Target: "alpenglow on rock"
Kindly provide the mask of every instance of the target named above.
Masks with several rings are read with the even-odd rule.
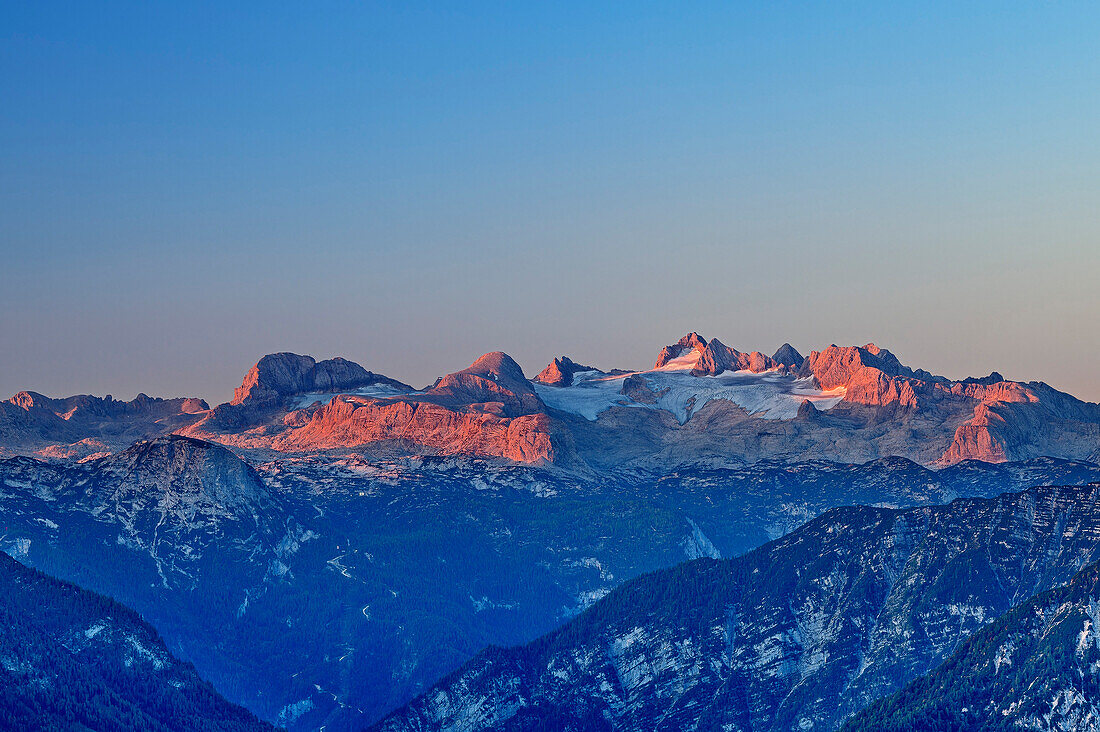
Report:
[[[0,454],[32,454],[51,458],[82,457],[119,450],[134,440],[175,432],[249,451],[275,451],[292,454],[351,449],[367,457],[451,455],[541,464],[598,472],[626,469],[666,470],[682,462],[719,461],[735,466],[764,460],[861,462],[896,455],[927,465],[947,465],[973,459],[998,463],[1047,456],[1078,460],[1100,459],[1100,405],[1084,402],[1042,383],[1008,381],[998,374],[955,381],[904,365],[893,353],[875,345],[831,346],[804,357],[786,343],[771,358],[758,351],[744,352],[693,332],[661,350],[652,369],[632,371],[585,366],[561,355],[530,381],[512,358],[500,351],[489,352],[464,369],[442,377],[429,388],[418,389],[340,358],[321,361],[287,352],[264,356],[245,376],[232,401],[209,410],[201,400],[137,400],[125,409],[88,396],[52,401],[28,392],[0,404]]]

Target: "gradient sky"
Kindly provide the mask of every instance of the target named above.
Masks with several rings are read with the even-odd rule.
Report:
[[[261,354],[281,350],[351,358],[372,369],[421,386],[497,348],[511,353],[531,375],[558,353],[606,368],[650,366],[660,347],[692,329],[744,350],[877,342],[911,365],[956,378],[998,370],[1008,378],[1044,380],[1092,401],[1100,400],[1100,9],[1097,3],[854,3],[548,3],[258,3],[226,9],[223,3],[7,3],[0,6],[0,395],[30,388],[47,394],[194,395],[222,402]]]

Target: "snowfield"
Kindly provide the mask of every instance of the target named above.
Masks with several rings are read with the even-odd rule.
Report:
[[[538,395],[549,407],[580,415],[591,421],[604,411],[615,406],[663,409],[672,413],[682,425],[710,400],[723,399],[742,407],[751,414],[768,419],[785,420],[794,418],[802,402],[807,399],[820,411],[831,409],[844,398],[846,390],[842,387],[827,391],[817,388],[812,377],[799,378],[777,370],[756,373],[749,371],[726,372],[715,376],[693,376],[690,371],[698,361],[698,352],[673,359],[659,369],[608,376],[596,371],[576,373],[569,387],[557,387],[533,383]],[[622,393],[624,380],[633,376],[640,376],[646,381],[656,397],[653,403],[640,402]]]
[[[401,389],[388,384],[378,384],[348,391],[325,393],[312,393],[300,395],[293,409],[304,409],[316,403],[328,404],[334,397],[344,395],[383,398],[392,397],[407,394],[407,390]]]
[[[827,392],[817,388],[812,377],[798,378],[777,369],[758,373],[747,371],[725,372],[716,376],[695,376],[690,373],[699,361],[700,352],[693,350],[655,369],[611,375],[592,370],[576,373],[569,387],[557,387],[531,382],[539,397],[551,408],[580,415],[591,421],[596,420],[599,414],[613,407],[632,407],[668,410],[683,425],[710,400],[723,399],[743,408],[751,414],[768,419],[783,420],[794,419],[803,400],[809,400],[820,411],[831,409],[845,397],[843,386]],[[326,404],[337,396],[353,396],[385,398],[421,393],[399,389],[387,384],[379,384],[350,391],[335,393],[312,393],[299,396],[293,408],[303,409],[318,403]],[[642,402],[622,393],[624,380],[637,375],[647,382],[655,398]]]

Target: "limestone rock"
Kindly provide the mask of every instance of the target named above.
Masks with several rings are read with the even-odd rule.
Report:
[[[550,386],[572,386],[574,374],[582,372],[600,371],[594,367],[581,365],[576,363],[566,356],[561,356],[553,361],[532,380]]]

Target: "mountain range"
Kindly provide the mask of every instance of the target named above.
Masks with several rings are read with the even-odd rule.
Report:
[[[231,704],[289,730],[428,729],[838,729],[842,724],[902,728],[912,719],[971,719],[934,701],[948,683],[972,690],[966,709],[996,710],[1004,719],[1045,719],[1040,694],[1025,697],[988,679],[988,647],[965,656],[968,638],[1012,638],[1022,669],[1054,653],[1062,664],[1044,692],[1067,694],[1073,674],[1093,668],[1091,654],[1022,640],[1079,622],[1086,599],[1049,600],[1096,561],[1100,504],[1100,408],[1041,384],[1006,381],[998,375],[954,381],[905,366],[883,348],[830,346],[804,357],[787,344],[772,355],[739,351],[693,333],[662,349],[648,370],[601,369],[561,356],[532,378],[501,351],[419,389],[347,361],[282,353],[265,356],[247,372],[231,401],[212,408],[200,399],[49,398],[26,391],[0,404],[0,549],[22,564],[132,608],[163,640],[164,652],[188,665]],[[1037,626],[1020,608],[1052,608],[1038,615],[1066,620]],[[1090,687],[1077,689],[1076,710],[1100,701]],[[1056,712],[1049,718],[1080,722],[1088,712]]]
[[[1040,382],[1010,382],[998,374],[955,381],[903,365],[893,354],[874,345],[823,348],[804,357],[787,343],[772,355],[740,351],[692,332],[660,351],[652,369],[635,371],[584,366],[560,356],[530,381],[516,362],[502,351],[485,354],[465,369],[442,377],[420,390],[340,358],[320,361],[287,352],[264,356],[248,372],[229,403],[210,408],[200,399],[151,399],[142,395],[130,403],[85,396],[53,399],[25,391],[0,404],[0,444],[7,453],[60,457],[86,457],[123,448],[132,441],[176,432],[268,456],[354,450],[373,458],[431,455],[480,457],[594,472],[623,469],[666,470],[680,463],[712,460],[750,464],[760,460],[860,462],[899,455],[926,465],[947,465],[970,459],[999,462],[1049,456],[1088,461],[1100,458],[1100,405],[1084,402]]]
[[[1082,487],[1044,487],[987,499],[960,499],[946,506],[902,510],[862,507],[833,509],[788,535],[734,560],[701,559],[629,581],[561,628],[527,645],[506,649],[490,647],[413,702],[375,726],[379,730],[677,730],[684,729],[777,730],[835,729],[850,715],[937,667],[971,634],[1023,602],[1027,606],[986,632],[998,640],[1003,665],[1021,664],[1040,642],[1027,631],[1036,624],[1050,636],[1050,624],[1064,624],[1059,637],[1077,639],[1081,665],[1096,685],[1095,606],[1086,591],[1096,585],[1095,570],[1075,593],[1076,607],[1062,593],[1031,602],[1031,596],[1070,581],[1083,566],[1100,558],[1100,483]],[[871,714],[904,721],[917,693],[950,710],[956,680],[942,669],[922,686],[876,708]],[[1023,687],[1004,682],[1001,689],[981,690],[993,698],[972,711],[982,719]],[[969,669],[988,660],[991,642],[982,638],[963,651],[954,664]],[[1029,692],[1030,706],[1015,713],[1038,715],[1051,712],[1051,696]],[[1036,673],[1052,690],[1075,689],[1076,677],[1055,680]],[[928,685],[939,685],[941,698]]]
[[[830,508],[854,504],[920,506],[1040,484],[1100,481],[1100,465],[1044,458],[1000,465],[969,461],[935,471],[898,457],[860,465],[774,462],[733,468],[698,466],[663,474],[579,477],[553,468],[439,457],[371,462],[358,457],[278,458],[252,466],[223,446],[177,435],[140,442],[116,454],[84,461],[50,462],[20,456],[0,462],[0,548],[33,567],[125,602],[157,628],[174,654],[189,661],[230,700],[291,729],[358,729],[406,702],[488,645],[522,644],[552,630],[633,577],[699,557],[733,557],[785,534]]]

